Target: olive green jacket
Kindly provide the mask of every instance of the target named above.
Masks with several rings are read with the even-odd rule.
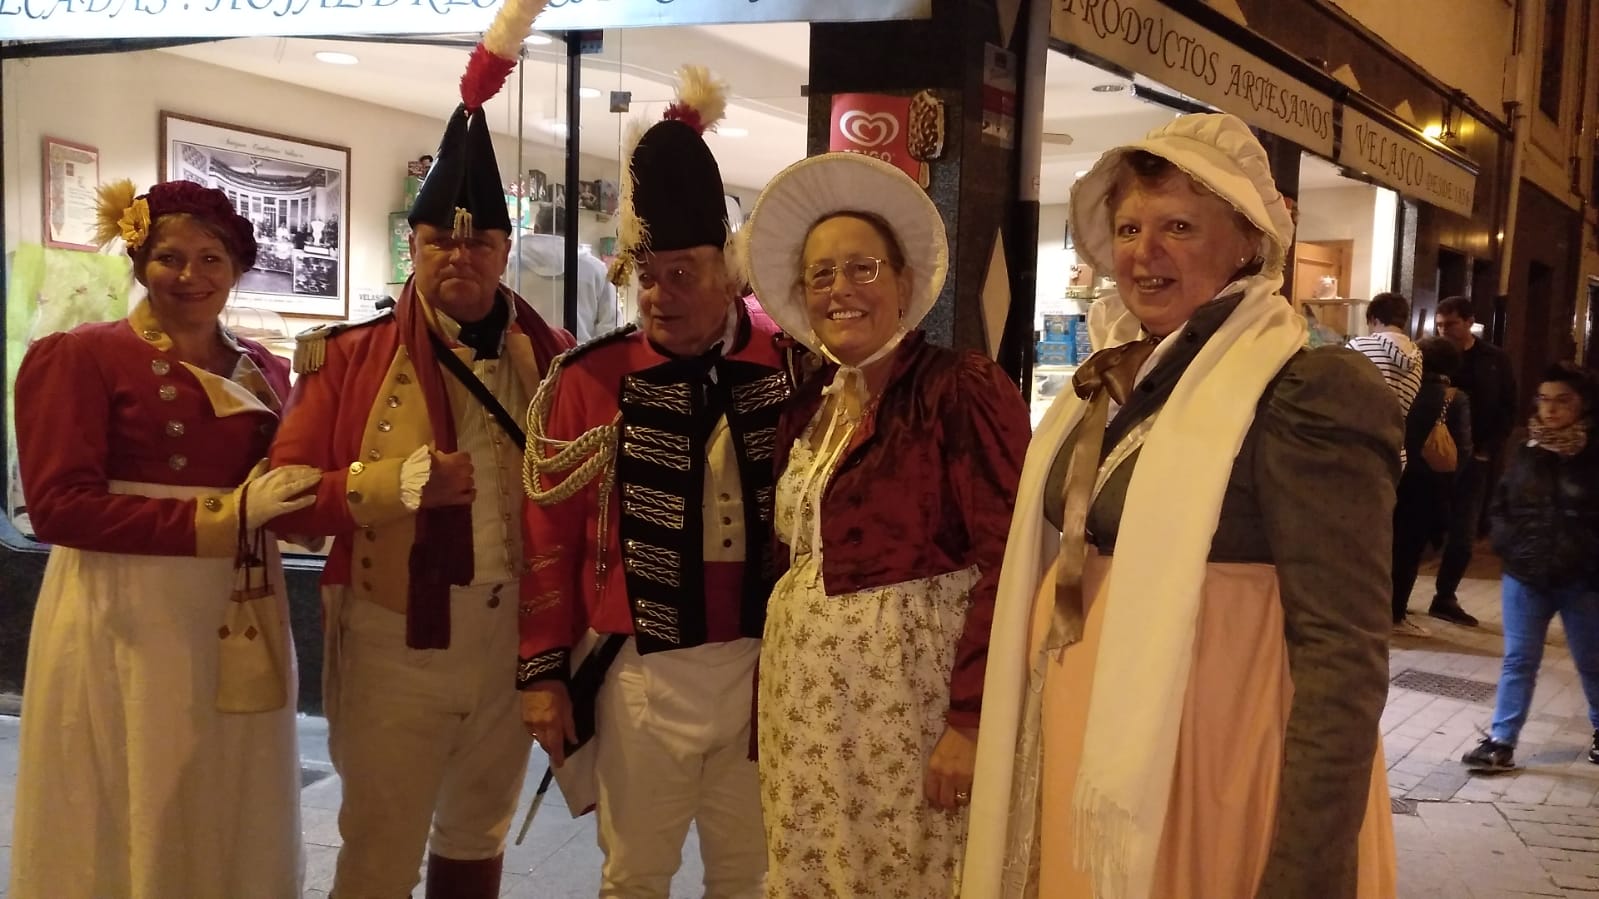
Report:
[[[1379,723],[1387,695],[1391,584],[1391,529],[1404,421],[1397,400],[1371,362],[1356,352],[1332,346],[1296,353],[1268,387],[1231,472],[1209,558],[1212,562],[1275,564],[1285,619],[1285,637],[1294,694],[1287,727],[1276,834],[1258,896],[1273,899],[1338,899],[1355,896],[1357,839],[1368,802],[1371,768],[1379,746]],[[1199,350],[1238,304],[1238,295],[1206,303],[1183,330],[1166,339],[1181,341],[1163,355],[1112,420],[1104,441],[1106,455],[1136,424],[1157,413]],[[1127,490],[1138,459],[1136,451],[1109,476],[1089,512],[1087,541],[1102,554],[1114,555]],[[1059,527],[1065,466],[1075,433],[1059,453],[1046,488],[1045,516]]]

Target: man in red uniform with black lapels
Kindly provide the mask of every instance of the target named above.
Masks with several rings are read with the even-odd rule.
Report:
[[[360,324],[319,329],[302,336],[295,360],[300,376],[271,454],[273,465],[309,464],[325,471],[315,505],[279,523],[287,532],[332,535],[335,541],[322,578],[325,616],[324,699],[332,761],[344,784],[339,821],[342,840],[332,892],[340,899],[410,896],[426,848],[428,899],[488,899],[498,895],[504,841],[525,773],[531,743],[519,719],[515,685],[517,595],[527,567],[522,546],[519,421],[554,357],[574,343],[566,332],[548,326],[521,297],[499,283],[509,259],[511,225],[482,104],[504,78],[482,75],[480,54],[496,31],[491,28],[462,81],[463,102],[451,116],[435,161],[409,214],[415,269],[392,312]],[[525,17],[505,41],[508,72],[539,3],[507,6]]]
[[[723,186],[715,159],[701,136],[721,116],[724,89],[703,68],[685,67],[676,103],[637,142],[624,175],[618,278],[635,270],[640,322],[563,355],[529,411],[526,528],[532,572],[522,589],[520,685],[527,727],[550,754],[570,805],[580,810],[590,789],[598,806],[598,842],[605,855],[600,896],[666,898],[691,820],[698,827],[708,899],[760,895],[765,855],[756,766],[750,757],[752,686],[772,576],[773,443],[779,408],[791,391],[769,317],[739,296],[742,279],[732,270]],[[615,655],[592,703],[573,704],[573,672],[588,656],[581,643]],[[568,761],[565,747],[591,712],[595,743]],[[592,780],[576,771],[592,758]]]

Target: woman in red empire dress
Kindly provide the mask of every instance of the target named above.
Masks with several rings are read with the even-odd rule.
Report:
[[[776,434],[778,564],[787,569],[770,598],[759,673],[759,761],[768,850],[767,895],[776,899],[841,896],[928,899],[957,896],[994,597],[1011,506],[1030,431],[1027,407],[1005,372],[983,355],[930,345],[916,326],[934,305],[944,277],[948,253],[941,218],[924,191],[900,170],[863,155],[832,153],[801,161],[777,176],[758,200],[747,228],[748,269],[762,303],[786,332],[831,362],[797,389]]]
[[[37,340],[22,361],[14,394],[25,506],[38,539],[53,546],[34,617],[26,673],[9,895],[13,899],[287,899],[299,896],[302,872],[293,655],[279,561],[273,551],[267,561],[279,633],[262,635],[277,643],[287,701],[275,711],[227,714],[218,710],[219,632],[228,610],[241,525],[249,535],[271,518],[311,501],[294,498],[318,481],[314,468],[283,469],[249,481],[266,453],[288,385],[288,366],[258,344],[233,337],[217,320],[232,290],[256,257],[252,229],[221,192],[183,181],[159,184],[140,197],[126,181],[101,189],[101,238],[123,237],[147,297],[122,321],[93,323]]]

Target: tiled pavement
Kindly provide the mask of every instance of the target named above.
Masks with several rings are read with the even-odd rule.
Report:
[[[1396,638],[1390,656],[1390,677],[1403,677],[1406,671],[1452,676],[1485,685],[1486,698],[1476,701],[1391,686],[1382,722],[1390,791],[1397,800],[1394,824],[1399,851],[1400,895],[1403,899],[1530,896],[1599,897],[1599,767],[1585,760],[1592,733],[1585,701],[1557,619],[1550,632],[1531,713],[1516,753],[1518,770],[1488,777],[1467,775],[1457,759],[1480,740],[1492,716],[1492,691],[1500,670],[1501,632],[1498,580],[1469,579],[1458,592],[1463,606],[1482,620],[1479,629],[1460,628],[1422,615],[1416,619],[1433,631],[1428,639]],[[1424,612],[1432,593],[1432,578],[1422,577],[1413,596],[1413,612]]]
[[[1400,899],[1484,899],[1504,897],[1599,897],[1599,768],[1584,759],[1591,733],[1576,676],[1557,624],[1550,638],[1530,720],[1517,755],[1521,770],[1489,778],[1467,777],[1456,760],[1477,741],[1491,714],[1491,700],[1475,701],[1392,687],[1382,724],[1391,791],[1396,800],[1394,826],[1399,851]],[[522,845],[509,847],[502,896],[525,899],[596,896],[600,855],[594,841],[593,816],[572,820],[553,792]],[[1463,605],[1483,620],[1481,629],[1469,630],[1420,617],[1434,632],[1430,638],[1396,640],[1391,657],[1391,674],[1424,673],[1447,675],[1490,685],[1497,680],[1499,653],[1498,580],[1468,580],[1460,592]],[[306,897],[326,898],[339,839],[335,820],[340,791],[338,778],[329,774],[303,790],[303,822],[307,843]],[[0,898],[8,869],[16,754],[17,719],[0,716]],[[692,833],[672,893],[674,899],[699,895],[700,865]],[[306,728],[308,770],[323,769],[316,743],[320,722],[311,720]],[[537,752],[524,794],[523,810],[544,764]],[[1424,576],[1416,589],[1416,606],[1423,611],[1433,583]]]
[[[593,814],[576,820],[571,818],[554,784],[521,845],[507,846],[501,899],[561,899],[596,896],[600,885],[599,872],[602,856],[596,844]],[[326,899],[332,881],[334,861],[340,841],[336,824],[341,784],[334,774],[307,787],[302,794],[302,822],[307,844],[306,899]],[[673,880],[671,899],[687,899],[701,895],[702,872],[696,835],[691,831],[684,850],[683,865]],[[536,748],[510,837],[514,841],[547,760]]]

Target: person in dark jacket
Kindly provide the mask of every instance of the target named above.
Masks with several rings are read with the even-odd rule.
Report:
[[[1444,337],[1431,337],[1417,343],[1422,360],[1422,383],[1406,416],[1405,450],[1408,461],[1398,486],[1394,516],[1393,569],[1393,634],[1400,636],[1426,637],[1430,631],[1408,615],[1408,605],[1416,580],[1421,557],[1428,543],[1441,543],[1449,523],[1457,472],[1436,472],[1428,464],[1421,449],[1441,416],[1456,446],[1458,460],[1466,460],[1472,456],[1471,402],[1465,393],[1451,386],[1451,380],[1462,364],[1462,354],[1456,345]]]
[[[1559,612],[1587,702],[1595,734],[1588,761],[1599,764],[1599,447],[1591,437],[1599,392],[1590,376],[1570,363],[1560,363],[1547,370],[1537,392],[1537,411],[1529,422],[1526,440],[1515,449],[1491,505],[1492,541],[1504,567],[1502,595],[1505,651],[1491,731],[1481,744],[1462,758],[1472,771],[1499,771],[1514,767],[1513,750],[1529,711],[1550,620]]]
[[[1473,453],[1460,455],[1447,538],[1436,580],[1436,591],[1428,612],[1432,617],[1469,627],[1476,627],[1479,621],[1460,607],[1455,591],[1471,560],[1483,504],[1494,463],[1516,423],[1516,386],[1507,352],[1475,334],[1475,310],[1469,297],[1455,296],[1441,300],[1434,316],[1437,333],[1453,342],[1463,353],[1462,365],[1451,382],[1471,398]]]

